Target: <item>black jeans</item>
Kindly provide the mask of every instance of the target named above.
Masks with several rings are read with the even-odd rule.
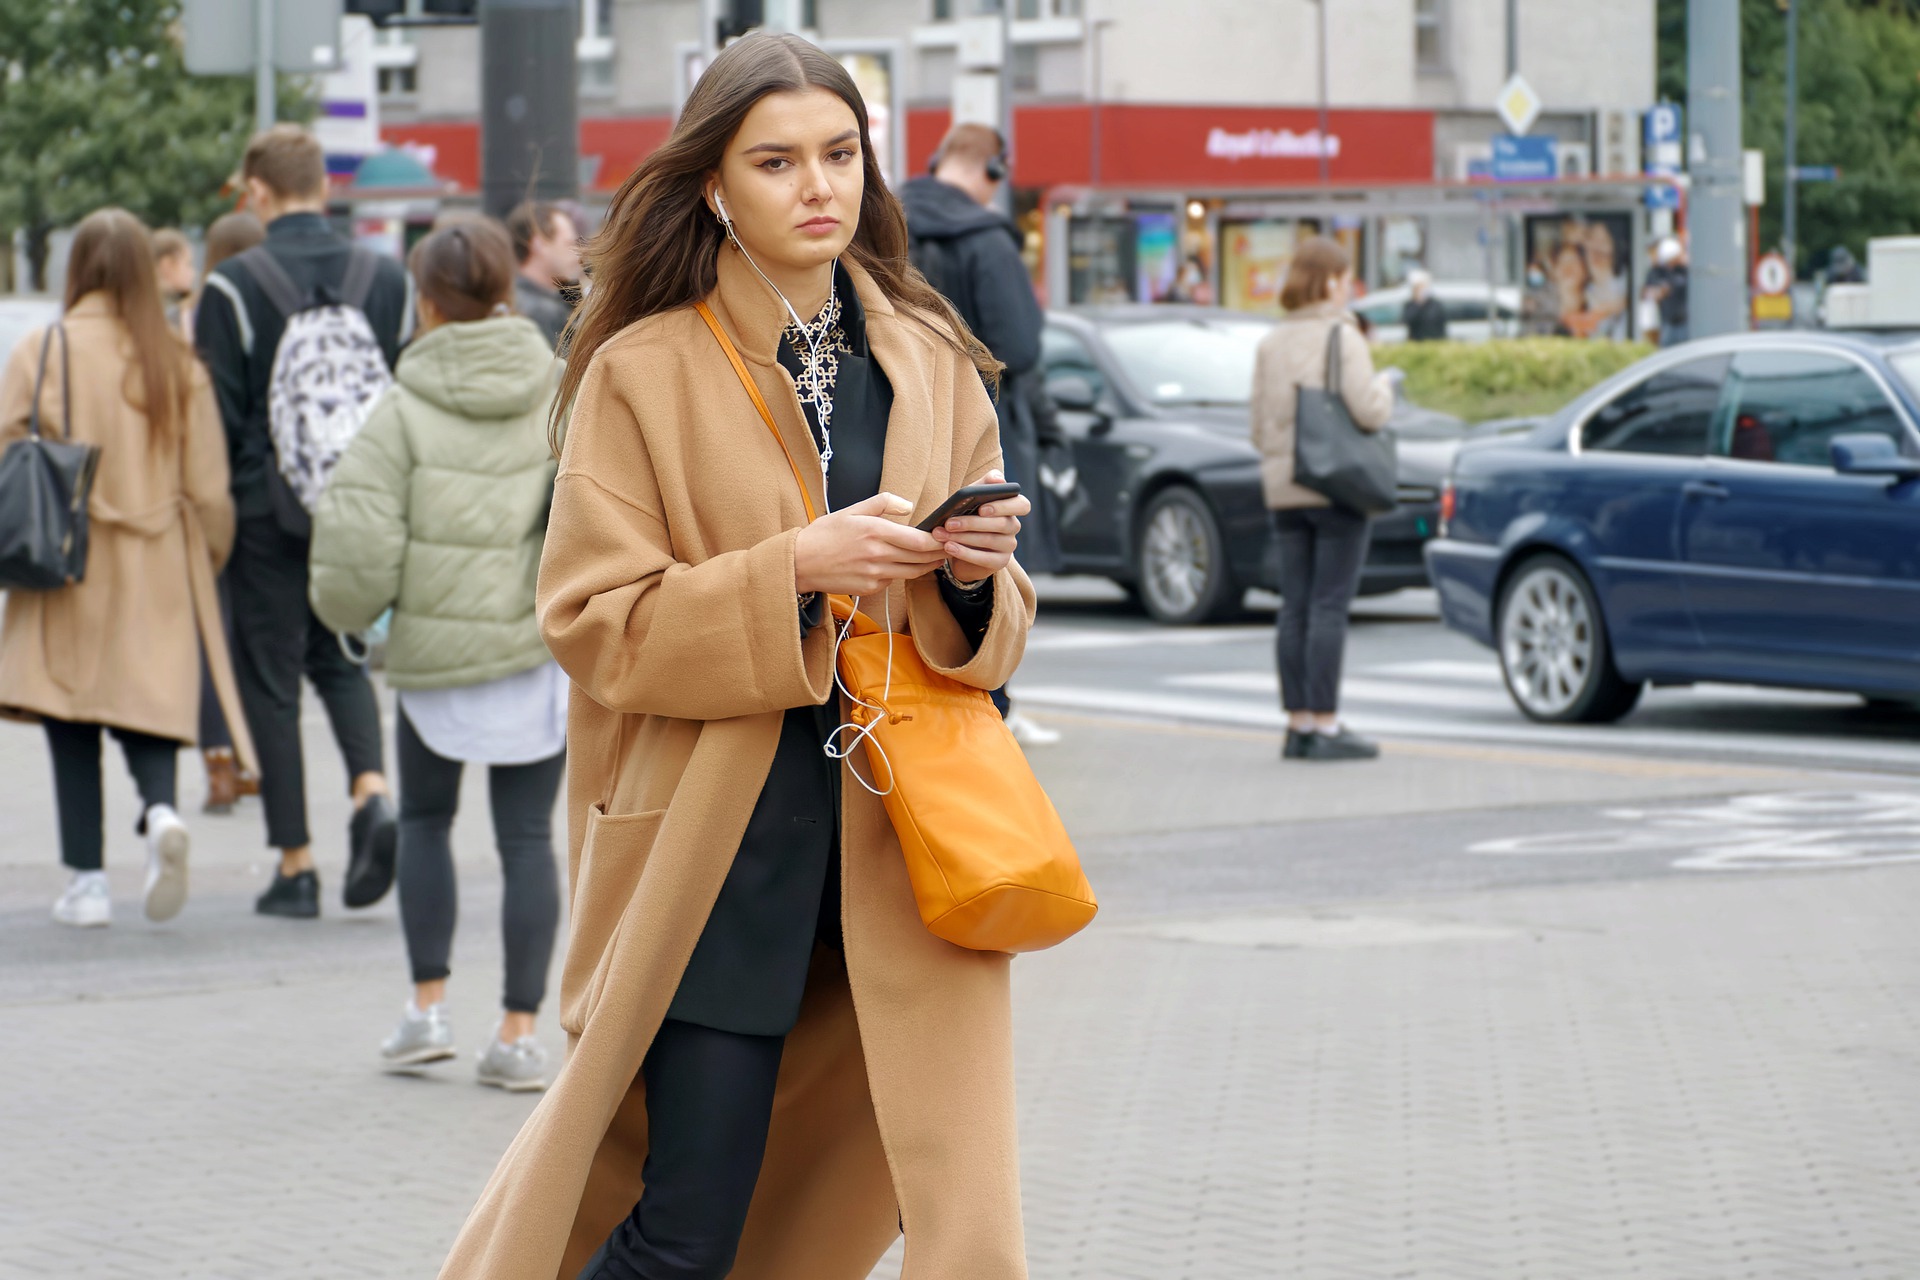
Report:
[[[1369,541],[1369,518],[1337,507],[1275,511],[1273,517],[1279,549],[1281,607],[1278,615],[1276,645],[1283,708],[1289,712],[1332,714],[1336,711],[1350,606],[1357,588]]]
[[[489,785],[493,826],[504,878],[501,918],[505,957],[504,1008],[511,1012],[536,1013],[545,991],[559,914],[557,879],[551,836],[551,817],[565,765],[565,753],[525,765],[489,767]],[[415,983],[447,979],[457,912],[457,890],[451,836],[464,764],[435,754],[421,739],[403,712],[399,717],[396,747],[400,792],[397,864],[400,912]]]
[[[300,682],[303,674],[312,683],[325,705],[350,781],[362,773],[384,771],[378,704],[364,669],[347,658],[337,638],[312,612],[308,602],[308,541],[285,533],[271,515],[241,518],[227,577],[233,605],[234,666],[239,690],[260,763],[260,783],[267,824],[267,844],[278,849],[302,848],[311,842],[306,816],[304,765],[300,729]]]
[[[763,1159],[784,1037],[739,1034],[668,1019],[663,1023],[641,1067],[646,1089],[648,1144],[641,1199],[582,1272],[578,1280],[724,1280],[731,1270]]]
[[[232,750],[233,741],[224,711],[219,702],[204,648],[201,654],[201,699],[197,745],[204,751],[220,749]],[[215,582],[229,653],[233,651],[232,611],[226,577],[223,573]]]
[[[63,862],[75,871],[102,871],[104,839],[100,724],[62,721],[48,718],[43,720],[52,758]],[[177,805],[177,741],[116,727],[107,730],[119,743],[142,800],[142,811],[156,804]]]

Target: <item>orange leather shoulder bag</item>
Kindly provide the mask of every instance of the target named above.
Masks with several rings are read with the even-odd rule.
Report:
[[[1091,921],[1099,908],[1064,825],[987,693],[929,668],[908,636],[892,634],[856,610],[853,600],[836,596],[831,603],[842,632],[835,660],[872,777],[898,836],[921,918],[933,935],[973,950],[1019,952],[1043,949],[1074,935]],[[753,404],[789,462],[810,521],[817,516],[798,467],[736,349],[704,301],[696,308],[722,347]]]

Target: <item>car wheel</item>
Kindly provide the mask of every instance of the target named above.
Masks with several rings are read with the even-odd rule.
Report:
[[[1138,594],[1143,605],[1154,620],[1169,625],[1194,625],[1227,615],[1239,604],[1240,591],[1233,582],[1220,525],[1206,501],[1192,489],[1174,486],[1153,496],[1139,519],[1135,558]]]
[[[1501,594],[1497,627],[1499,654],[1507,688],[1519,710],[1535,721],[1601,723],[1616,721],[1632,709],[1640,697],[1642,685],[1622,678],[1613,663],[1604,620],[1594,592],[1581,570],[1563,556],[1538,555],[1519,565]]]

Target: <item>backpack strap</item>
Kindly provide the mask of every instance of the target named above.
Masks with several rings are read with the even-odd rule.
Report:
[[[372,252],[360,245],[350,245],[348,262],[340,293],[341,302],[346,306],[363,312],[377,274],[378,260]]]
[[[233,260],[249,273],[261,289],[270,304],[284,319],[309,306],[309,295],[297,285],[276,258],[265,246],[261,245],[237,255]]]
[[[251,356],[255,342],[255,336],[249,313],[238,287],[226,276],[216,271],[208,275],[205,282],[206,287],[222,294],[227,300],[234,316],[243,354]]]

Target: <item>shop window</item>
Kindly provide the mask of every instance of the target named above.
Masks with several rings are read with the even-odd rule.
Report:
[[[1446,0],[1415,0],[1415,40],[1416,66],[1423,71],[1441,71],[1446,69],[1447,59],[1445,46],[1446,24]]]
[[[585,0],[580,7],[581,28],[577,48],[580,92],[590,96],[610,96],[614,89],[614,0]]]
[[[1033,93],[1039,91],[1039,46],[1029,45],[1015,45],[1012,50],[1009,65],[1012,87],[1016,93]]]
[[[954,20],[954,0],[932,0],[931,13],[931,20],[935,22],[947,22]]]
[[[383,97],[410,96],[417,94],[417,68],[412,65],[382,67],[378,69],[377,80],[378,93]]]

